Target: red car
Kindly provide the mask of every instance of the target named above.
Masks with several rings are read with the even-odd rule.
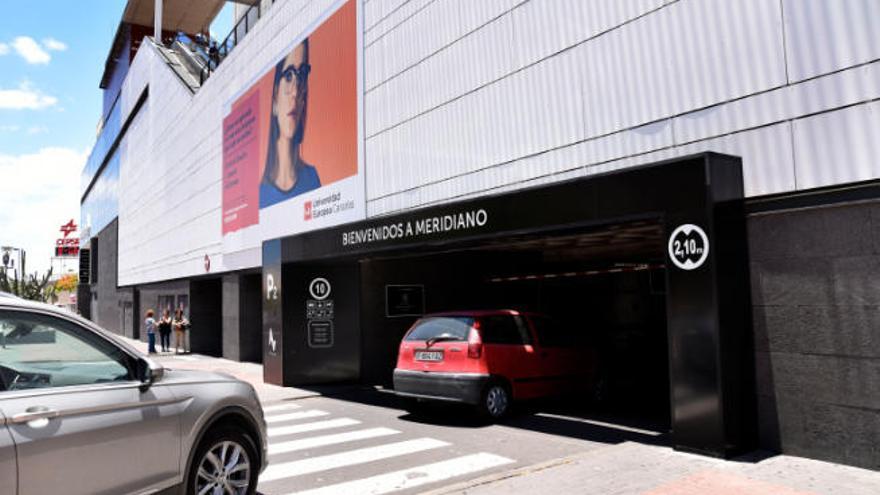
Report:
[[[506,310],[488,310],[439,313],[425,316],[416,321],[400,343],[397,366],[393,376],[395,393],[402,396],[423,399],[459,402],[476,406],[480,412],[492,419],[500,418],[508,412],[512,401],[550,396],[572,391],[589,390],[595,380],[597,359],[593,349],[579,343],[573,329],[561,328],[542,315]]]

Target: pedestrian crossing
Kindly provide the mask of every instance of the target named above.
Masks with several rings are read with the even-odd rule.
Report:
[[[374,438],[391,435],[399,434],[399,431],[388,428],[383,428],[372,428],[345,433],[325,435],[321,436],[270,444],[269,451],[269,455],[291,452],[312,448],[332,445],[344,443],[352,441]]]
[[[363,479],[346,482],[330,486],[295,492],[299,495],[369,494],[383,494],[406,489],[410,489],[446,480],[458,476],[470,474],[511,463],[510,459],[487,453],[478,453],[448,460],[420,466]]]
[[[435,438],[413,435],[380,425],[371,425],[350,417],[335,417],[326,411],[304,407],[294,403],[268,405],[264,409],[267,424],[269,464],[259,478],[258,490],[265,495],[321,495],[340,494],[344,495],[381,494],[410,490],[511,464],[515,460],[485,452],[462,453],[449,442]]]
[[[330,420],[285,426],[274,427],[268,427],[267,430],[270,446],[274,437],[279,437],[289,435],[330,429],[357,425],[361,422],[350,418],[339,418]]]
[[[263,408],[265,414],[268,415],[279,412],[293,410],[301,409],[301,406],[297,404],[279,404],[271,406],[267,406]]]
[[[359,464],[391,458],[446,446],[450,445],[445,442],[429,438],[411,440],[365,448],[278,464],[271,464],[260,476],[260,481],[266,482],[274,480]]]
[[[310,410],[306,411],[274,415],[266,415],[266,421],[268,425],[279,423],[303,419],[319,417],[328,415],[327,412],[319,410]]]

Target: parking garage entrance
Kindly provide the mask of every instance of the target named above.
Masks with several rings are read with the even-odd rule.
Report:
[[[523,235],[494,239],[466,249],[398,257],[384,256],[360,260],[361,300],[361,382],[390,386],[399,346],[407,330],[421,315],[449,311],[479,311],[505,309],[540,316],[550,335],[536,343],[541,367],[528,379],[540,387],[563,391],[560,398],[543,405],[553,410],[610,414],[620,421],[634,421],[641,426],[663,430],[669,427],[669,392],[665,300],[665,280],[661,224],[656,220],[642,220],[538,235]],[[549,362],[570,357],[580,360],[579,369],[568,369],[569,364]],[[561,350],[566,356],[555,356]]]
[[[616,414],[639,415],[670,427],[674,448],[725,457],[752,447],[754,435],[753,387],[751,378],[747,272],[740,159],[709,153],[537,188],[429,208],[265,242],[263,246],[264,375],[267,382],[285,385],[357,380],[367,383],[389,384],[402,336],[417,318],[428,313],[457,310],[509,309],[546,316],[565,345],[594,348],[595,379],[585,391],[598,404]]]

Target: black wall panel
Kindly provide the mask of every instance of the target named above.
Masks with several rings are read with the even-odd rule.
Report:
[[[191,328],[189,332],[190,348],[191,352],[214,356],[222,356],[223,349],[222,332],[222,317],[223,311],[222,278],[195,280],[191,282],[190,295],[190,310]]]
[[[115,219],[93,238],[93,247],[91,251],[91,257],[92,277],[89,297],[79,305],[89,304],[88,317],[102,327],[112,332],[132,338],[139,337],[137,322],[140,318],[133,312],[133,291],[129,288],[117,288],[118,232],[118,219]],[[78,297],[82,299],[82,293],[78,292]],[[93,248],[100,244],[100,250]]]
[[[291,264],[283,266],[282,275],[284,289],[282,298],[285,310],[283,315],[284,337],[284,384],[313,384],[335,382],[355,381],[359,379],[361,342],[360,321],[360,275],[357,263],[343,262],[334,264],[302,265]],[[329,287],[329,293],[315,291],[317,279],[324,279]],[[332,310],[326,307],[327,302],[332,304]]]
[[[751,264],[754,343],[760,440],[762,447],[791,454],[880,470],[880,351],[880,197],[873,201],[761,213],[748,217],[749,245]]]

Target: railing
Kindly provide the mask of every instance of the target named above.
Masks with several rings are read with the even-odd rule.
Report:
[[[203,84],[217,68],[220,64],[251,30],[261,16],[260,2],[251,6],[239,20],[225,39],[219,46],[212,40],[210,44],[207,55],[207,63],[200,73],[200,84]],[[273,5],[276,0],[272,0]]]

